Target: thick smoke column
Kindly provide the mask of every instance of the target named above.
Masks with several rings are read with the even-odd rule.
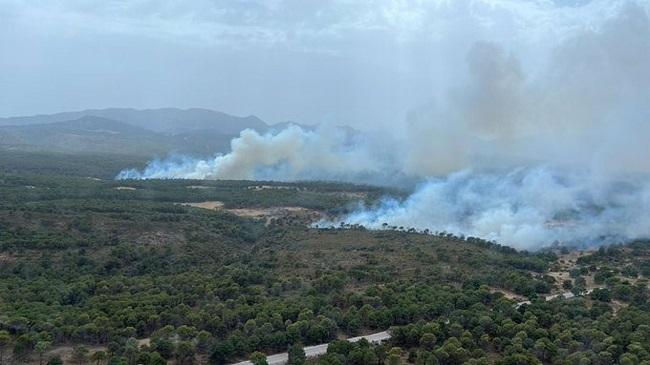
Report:
[[[650,237],[650,186],[647,179],[629,178],[623,181],[599,181],[597,176],[585,171],[563,171],[547,167],[517,169],[504,173],[477,173],[466,171],[455,173],[445,178],[432,179],[421,186],[418,191],[403,201],[388,199],[373,209],[362,209],[346,217],[344,221],[350,224],[360,224],[370,228],[383,229],[388,225],[423,230],[427,229],[463,235],[479,237],[522,249],[535,249],[555,243],[585,246],[603,243],[616,243],[629,238]],[[326,226],[337,222],[319,222]]]
[[[246,131],[233,141],[231,153],[208,160],[161,161],[150,164],[144,172],[128,170],[120,174],[120,178],[149,178],[320,179],[393,184],[405,178],[418,178],[422,183],[405,202],[388,199],[378,206],[361,209],[340,221],[380,228],[385,224],[479,236],[520,248],[536,248],[554,243],[592,244],[650,236],[650,36],[650,23],[645,2],[594,1],[571,9],[551,7],[550,2],[500,2],[500,6],[514,14],[535,4],[543,8],[535,15],[545,19],[561,19],[563,15],[576,22],[548,41],[528,40],[524,37],[532,32],[543,39],[544,33],[529,29],[512,37],[518,40],[511,44],[472,39],[465,51],[465,64],[451,85],[441,85],[436,100],[412,111],[403,125],[398,125],[383,137],[349,138],[327,130],[307,131],[294,126],[273,135]],[[578,24],[582,10],[589,24]]]
[[[320,128],[315,131],[306,130],[298,126],[292,125],[281,131],[262,134],[250,129],[242,131],[239,137],[231,140],[231,152],[208,159],[195,159],[184,157],[176,157],[161,161],[152,161],[142,172],[131,169],[122,171],[117,179],[177,178],[188,179],[232,179],[291,180],[319,179],[378,182],[387,180],[378,179],[395,179],[399,172],[385,170],[385,163],[391,156],[382,157],[381,153],[370,153],[375,149],[361,136],[351,135],[341,128]]]

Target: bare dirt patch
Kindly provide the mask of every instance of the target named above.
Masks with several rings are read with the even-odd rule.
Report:
[[[198,208],[213,210],[223,209],[224,205],[224,203],[220,201],[204,201],[206,202],[188,203],[183,203],[183,205],[190,206]]]
[[[524,301],[526,299],[521,295],[517,294],[511,291],[505,289],[493,287],[489,287],[491,293],[496,293],[498,292],[503,294],[505,298],[512,300],[520,301]]]
[[[64,364],[72,363],[72,359],[73,347],[68,345],[64,345],[60,346],[56,346],[51,349],[43,354],[43,363],[46,363],[50,357],[58,356],[62,359]],[[16,364],[37,365],[39,364],[39,358],[37,354],[31,354],[28,358],[16,363]],[[85,347],[89,350],[88,355],[88,359],[94,353],[100,351],[107,351],[107,348],[103,346],[85,345]]]
[[[557,262],[551,270],[547,274],[555,279],[558,287],[560,287],[560,291],[555,291],[555,294],[559,294],[564,292],[561,288],[562,282],[566,280],[573,280],[570,276],[570,272],[572,269],[577,268],[577,260],[581,257],[593,253],[594,250],[572,250],[566,253],[559,253]],[[586,289],[593,289],[598,287],[593,280],[593,274],[589,274],[584,276],[586,283]]]
[[[0,253],[0,264],[13,263],[16,261],[16,257],[7,253]]]
[[[144,339],[139,339],[137,340],[138,344],[138,346],[142,347],[143,346],[150,346],[151,342],[150,338],[142,338]]]
[[[269,208],[247,208],[227,209],[226,211],[241,217],[254,218],[252,219],[264,220],[267,225],[271,223],[276,219],[285,218],[294,219],[300,222],[311,222],[319,220],[323,217],[322,213],[317,211],[301,207],[273,207]]]
[[[296,223],[304,223],[306,224],[317,221],[323,218],[324,214],[318,211],[301,207],[291,207],[283,206],[279,207],[257,208],[234,208],[230,209],[224,208],[224,203],[219,201],[205,201],[207,202],[181,203],[184,205],[199,208],[213,210],[218,210],[230,213],[241,217],[262,220],[268,225],[277,219],[288,219],[292,220]]]
[[[43,356],[43,363],[46,363],[49,358],[52,357],[57,356],[61,358],[65,364],[71,363],[72,360],[73,346],[69,345],[58,345],[60,346],[55,346],[46,352]],[[95,352],[102,351],[108,351],[107,347],[99,345],[83,345],[89,350],[88,357],[89,359]],[[39,364],[38,354],[32,354],[29,358],[23,360],[20,364],[35,365]],[[138,347],[150,346],[150,338],[145,338],[141,339],[137,339]]]
[[[555,279],[557,284],[561,285],[563,281],[571,279],[568,271],[551,271],[547,274]]]

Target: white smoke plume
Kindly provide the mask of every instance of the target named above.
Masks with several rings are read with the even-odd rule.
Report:
[[[372,209],[362,209],[344,218],[343,222],[378,229],[401,227],[405,229],[432,230],[493,240],[520,249],[536,249],[556,243],[583,246],[606,243],[617,243],[631,238],[650,237],[650,186],[647,179],[628,177],[622,181],[602,180],[587,171],[566,171],[543,166],[531,168],[522,168],[503,173],[478,173],[467,171],[454,173],[444,178],[432,179],[423,184],[418,190],[404,201],[388,199]],[[339,222],[322,222],[318,224],[322,226],[335,225]]]
[[[387,179],[395,179],[401,172],[384,170],[385,164],[391,157],[382,152],[361,136],[351,135],[341,128],[320,128],[315,131],[306,130],[296,125],[292,125],[278,132],[259,133],[249,129],[242,131],[239,137],[231,140],[231,152],[208,159],[194,159],[180,156],[164,160],[153,160],[142,172],[132,169],[124,170],[118,175],[117,179],[141,179],[164,178],[199,179],[298,180],[314,179],[325,180],[368,181],[379,182],[380,177]]]
[[[594,0],[570,9],[547,2],[492,2],[493,8],[510,11],[514,24],[528,24],[532,18],[546,20],[539,29],[532,26],[512,35],[512,42],[471,39],[461,70],[450,70],[457,80],[441,85],[436,99],[412,111],[406,121],[381,137],[346,138],[330,130],[306,131],[294,126],[273,135],[246,131],[232,142],[232,152],[209,160],[159,161],[151,164],[142,172],[127,170],[119,178],[141,178],[317,179],[356,181],[394,184],[412,177],[423,182],[406,201],[388,199],[378,206],[361,209],[340,221],[379,228],[385,224],[477,236],[520,248],[537,248],[554,243],[592,244],[650,236],[650,44],[650,23],[647,2]],[[589,21],[580,24],[581,14]],[[494,19],[480,18],[488,24]],[[558,18],[566,22],[554,24]]]

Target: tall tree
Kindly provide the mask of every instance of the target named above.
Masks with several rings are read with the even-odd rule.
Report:
[[[255,365],[268,365],[268,363],[266,357],[263,353],[259,352],[256,351],[251,354],[250,358],[251,362]]]
[[[43,356],[46,351],[50,348],[51,344],[49,341],[38,341],[35,346],[35,349],[39,356],[39,365],[43,365]]]
[[[108,357],[106,352],[104,351],[95,351],[91,356],[91,360],[95,362],[96,365],[99,365],[105,362]]]
[[[288,365],[301,365],[305,364],[306,360],[306,355],[304,350],[301,344],[296,343],[289,347],[288,354]]]
[[[73,347],[72,358],[73,363],[80,364],[86,364],[89,350],[84,346],[81,345]]]

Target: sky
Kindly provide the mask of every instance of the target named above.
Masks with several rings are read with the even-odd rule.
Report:
[[[544,60],[537,58],[574,33],[597,27],[627,2],[622,0],[412,0],[332,1],[300,0],[128,0],[0,0],[0,116],[13,116],[107,107],[153,108],[158,107],[204,107],[238,115],[256,115],[271,123],[293,121],[304,123],[342,124],[371,129],[381,129],[402,122],[410,111],[435,100],[465,77],[467,52],[476,41],[496,42],[517,55],[532,76]]]

